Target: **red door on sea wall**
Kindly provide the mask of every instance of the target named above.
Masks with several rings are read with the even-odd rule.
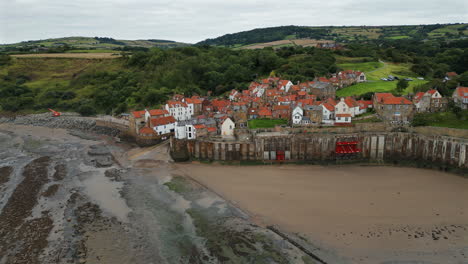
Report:
[[[285,152],[283,151],[278,151],[277,150],[276,155],[277,160],[281,161],[285,160]]]

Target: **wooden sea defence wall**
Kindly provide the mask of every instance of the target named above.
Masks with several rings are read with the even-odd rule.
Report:
[[[350,133],[342,134],[316,133],[306,134],[260,133],[249,141],[227,141],[204,139],[185,141],[173,144],[173,151],[183,146],[191,158],[202,160],[235,161],[275,161],[278,151],[284,152],[285,162],[309,161],[314,162],[333,162],[337,160],[335,152],[336,141],[358,141],[358,147],[363,151],[355,158],[361,161],[401,163],[409,161],[424,162],[445,166],[464,169],[468,168],[468,139],[455,137],[435,135],[428,135],[411,132],[371,132],[369,133]]]

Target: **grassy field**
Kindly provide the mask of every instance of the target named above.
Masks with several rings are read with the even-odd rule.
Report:
[[[399,39],[406,39],[411,37],[404,35],[400,36],[396,36],[388,37],[388,39],[398,40]]]
[[[389,92],[395,89],[398,81],[389,82],[380,80],[380,78],[385,77],[389,75],[397,76],[400,78],[404,78],[409,77],[414,80],[409,82],[409,86],[404,93],[408,93],[412,92],[414,87],[428,82],[424,80],[420,80],[416,79],[417,76],[409,70],[411,65],[407,64],[385,63],[379,68],[374,70],[368,71],[365,70],[368,82],[356,84],[337,91],[337,96],[348,96],[359,95],[364,94],[370,92]],[[352,63],[351,65],[354,67],[359,67],[359,64],[363,64],[363,68],[371,69],[373,65],[368,63]]]
[[[313,46],[314,48],[317,44],[322,43],[329,43],[334,41],[321,40],[307,39],[287,39],[285,40],[280,40],[271,42],[254,44],[246,45],[241,47],[237,47],[235,48],[246,49],[261,49],[267,47],[280,48],[282,47],[293,46],[297,45],[298,46],[308,47]]]
[[[265,128],[273,128],[277,125],[285,125],[288,123],[287,120],[281,119],[254,119],[248,121],[248,126],[250,129]]]
[[[12,57],[21,58],[75,58],[94,59],[112,59],[120,56],[119,54],[113,53],[44,53],[42,54],[27,54],[11,55]]]
[[[381,62],[360,62],[356,63],[343,63],[337,64],[337,66],[344,70],[352,70],[368,72],[381,68],[384,64]]]
[[[380,28],[360,27],[346,27],[344,28],[334,28],[332,29],[332,33],[340,35],[341,37],[345,37],[349,39],[355,39],[355,36],[364,36],[370,39],[377,39],[381,34],[381,30]]]
[[[111,70],[117,70],[122,69],[122,62],[119,60],[112,60],[108,59],[104,60],[86,59],[43,58],[37,57],[28,57],[26,58],[15,58],[13,64],[6,67],[0,71],[0,77],[8,73],[13,76],[25,76],[30,80],[24,84],[34,90],[36,89],[43,90],[51,88],[66,87],[73,78],[78,74],[87,70],[92,70],[97,71],[106,69]]]
[[[423,114],[418,114],[415,118],[416,120],[419,116],[423,116],[426,121],[427,119],[427,124],[424,125],[439,127],[443,127],[463,129],[468,129],[468,110],[464,110],[461,114],[462,118],[464,115],[465,119],[464,120],[462,119],[458,119],[454,113],[452,112],[427,113]]]
[[[117,54],[121,52],[119,51],[107,49],[83,49],[81,50],[74,50],[66,51],[66,53],[117,53]]]

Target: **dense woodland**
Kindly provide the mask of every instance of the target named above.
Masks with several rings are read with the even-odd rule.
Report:
[[[317,76],[325,76],[340,70],[336,63],[336,56],[356,57],[364,61],[408,62],[412,64],[411,70],[417,75],[426,77],[430,82],[414,89],[421,92],[433,88],[439,89],[443,95],[450,96],[458,84],[468,86],[468,39],[449,42],[440,40],[420,41],[407,39],[403,40],[383,40],[367,43],[350,43],[345,50],[334,51],[314,48],[284,47],[276,50],[269,48],[257,50],[235,50],[219,47],[212,47],[207,45],[168,49],[164,50],[156,48],[145,51],[136,51],[124,54],[121,58],[107,61],[105,65],[97,60],[96,65],[75,72],[69,80],[53,85],[29,85],[37,79],[34,69],[24,70],[16,65],[20,59],[12,59],[7,55],[0,55],[0,67],[7,70],[0,70],[0,111],[39,111],[49,108],[78,111],[84,114],[107,113],[118,113],[133,109],[145,107],[157,107],[168,99],[173,93],[206,95],[209,91],[213,96],[222,95],[232,89],[246,89],[251,81],[263,77],[274,75],[296,82],[311,80]],[[448,82],[442,82],[445,72],[455,71],[461,75]]]

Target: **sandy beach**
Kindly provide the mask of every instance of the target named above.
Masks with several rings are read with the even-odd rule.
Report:
[[[343,263],[459,263],[468,260],[468,180],[458,176],[437,171],[409,168],[382,167],[342,166],[331,167],[286,165],[282,166],[232,166],[189,164],[178,164],[178,169],[185,175],[192,178],[211,189],[252,215],[263,225],[276,225],[288,232],[300,233],[313,243],[335,253],[343,259]]]

